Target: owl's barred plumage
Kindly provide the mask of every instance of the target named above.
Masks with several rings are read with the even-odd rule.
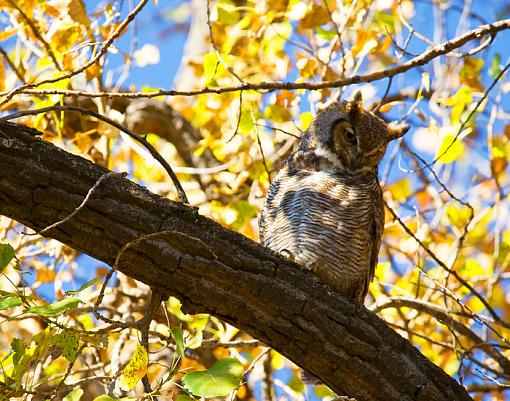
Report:
[[[384,217],[382,195],[377,176],[377,166],[385,151],[388,142],[406,133],[409,127],[385,122],[370,112],[363,110],[361,96],[359,92],[351,102],[335,102],[317,114],[309,129],[304,135],[299,149],[288,158],[277,173],[269,190],[259,225],[262,243],[273,250],[287,256],[306,268],[310,269],[324,282],[363,303],[370,282],[373,278],[383,231]]]

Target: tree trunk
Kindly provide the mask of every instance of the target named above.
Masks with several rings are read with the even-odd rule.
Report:
[[[178,297],[189,313],[205,312],[215,315],[263,341],[305,369],[316,375],[337,393],[348,395],[362,401],[391,400],[435,400],[471,400],[465,390],[442,370],[430,362],[413,346],[360,304],[336,292],[316,279],[310,274],[258,244],[201,216],[191,207],[162,198],[123,178],[112,176],[101,181],[86,203],[74,216],[44,234],[113,266],[118,257],[117,267],[120,271],[151,286],[156,291]],[[0,122],[0,214],[10,217],[36,230],[40,230],[70,215],[82,202],[90,189],[107,170],[34,137],[37,131],[18,125]]]

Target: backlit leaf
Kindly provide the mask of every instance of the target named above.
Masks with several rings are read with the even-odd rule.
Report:
[[[449,163],[453,162],[459,158],[463,154],[464,147],[460,139],[453,134],[446,134],[443,138],[442,142],[436,154],[435,158],[439,158],[439,161],[443,163]]]
[[[17,296],[5,296],[1,298],[0,299],[0,310],[3,310],[21,305],[22,304],[22,300]]]
[[[133,388],[139,380],[140,380],[145,376],[147,372],[148,360],[148,355],[146,349],[142,345],[138,343],[135,351],[131,359],[125,368],[121,371],[120,387],[125,390],[129,390]]]
[[[67,359],[72,362],[76,359],[79,346],[79,336],[75,333],[71,331],[65,331],[55,335],[52,339],[51,343],[61,348],[62,350],[62,355]]]
[[[7,266],[14,257],[15,256],[15,252],[13,247],[9,244],[0,243],[0,273]]]
[[[90,287],[100,280],[99,276],[94,278],[88,281],[78,288],[77,290],[67,291],[65,293],[67,296],[72,295],[74,295]]]
[[[185,349],[183,335],[182,326],[180,325],[176,327],[175,327],[170,330],[173,338],[174,338],[176,345],[176,350],[178,354],[179,354],[181,358],[184,358],[184,351]]]
[[[234,2],[230,0],[220,0],[217,7],[218,21],[222,23],[227,25],[231,25],[236,23],[240,20],[240,15]]]
[[[118,401],[123,399],[115,398],[114,398],[106,394],[104,394],[95,398],[93,401]]]
[[[14,365],[18,365],[21,359],[25,353],[25,346],[23,342],[18,338],[14,338],[12,342],[11,343],[11,348],[12,348],[14,352],[13,361]]]
[[[182,382],[186,390],[195,395],[206,398],[227,396],[233,390],[239,386],[243,372],[243,365],[237,359],[231,358],[225,358],[214,363],[208,370],[189,373],[182,378]]]
[[[76,308],[81,301],[79,298],[74,297],[70,297],[45,306],[33,306],[28,308],[23,312],[27,313],[31,313],[42,316],[57,316],[62,314],[68,311]]]
[[[84,392],[81,388],[77,387],[74,387],[63,399],[63,401],[79,401],[84,393]]]

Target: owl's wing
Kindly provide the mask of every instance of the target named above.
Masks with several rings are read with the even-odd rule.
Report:
[[[286,173],[288,168],[286,163],[284,163],[277,172],[273,179],[267,194],[266,198],[261,214],[259,221],[259,234],[260,242],[265,245],[265,240],[267,239],[266,230],[270,227],[275,217],[275,207],[273,203],[275,197],[280,189],[280,181]]]
[[[370,267],[368,272],[367,283],[367,292],[369,283],[373,280],[375,272],[376,267],[378,262],[378,256],[381,243],[381,240],[384,228],[384,209],[382,197],[382,193],[378,193],[379,201],[375,202],[373,215],[374,217],[371,236],[372,234],[372,247],[370,257]]]

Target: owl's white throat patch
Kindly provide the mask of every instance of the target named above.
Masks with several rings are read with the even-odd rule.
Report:
[[[314,154],[315,152],[316,156],[324,158],[328,160],[333,166],[342,168],[344,167],[340,160],[338,156],[330,150],[322,146],[320,146],[315,149],[314,150]]]

